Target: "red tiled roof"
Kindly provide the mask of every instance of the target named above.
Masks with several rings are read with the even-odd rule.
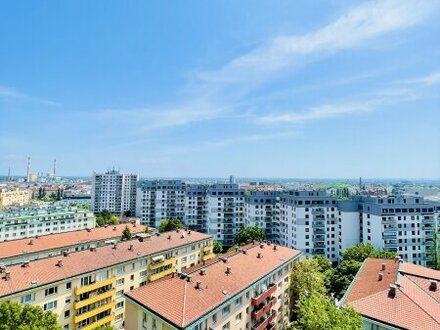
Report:
[[[127,296],[179,327],[187,326],[247,287],[280,266],[300,255],[300,251],[278,246],[275,251],[271,246],[265,245],[263,249],[258,246],[247,249],[247,254],[239,253],[229,257],[227,263],[220,261],[212,264],[198,267],[206,269],[206,274],[202,275],[196,270],[190,273],[192,282],[176,277],[172,277],[152,283],[129,292]],[[196,289],[194,284],[201,280],[201,289]],[[226,274],[227,266],[231,267],[231,274]],[[258,253],[262,253],[262,258],[257,258]]]
[[[94,228],[89,231],[85,230],[87,229],[46,235],[36,238],[30,238],[0,242],[0,259],[22,255],[24,250],[28,253],[33,253],[65,247],[87,242],[109,239],[121,236],[126,224],[114,225],[116,226],[100,227]],[[144,232],[146,226],[128,224],[129,227],[132,233],[139,233]],[[32,245],[29,244],[32,239]]]
[[[32,261],[27,268],[20,265],[9,266],[6,270],[10,272],[10,280],[5,280],[3,274],[0,279],[0,297],[22,291],[31,288],[31,282],[36,281],[38,286],[47,284],[93,271],[157,253],[165,250],[182,246],[211,238],[212,236],[192,231],[189,235],[187,231],[182,239],[182,231],[178,233],[174,231],[163,234],[159,236],[152,236],[142,242],[135,240],[120,242],[114,250],[112,246],[107,246],[98,248],[93,252],[88,250],[69,254],[67,257],[58,256]],[[63,266],[61,267],[56,266],[58,258],[62,260]],[[129,250],[130,245],[133,245],[133,249]],[[167,239],[170,234],[172,239]]]
[[[351,306],[365,317],[401,328],[412,330],[427,330],[440,329],[440,287],[435,291],[431,291],[429,287],[430,283],[429,279],[440,279],[440,272],[401,261],[368,258],[364,263],[347,294],[343,304]],[[396,284],[396,293],[394,297],[389,295],[390,284]],[[379,281],[379,273],[383,273],[383,279]],[[385,264],[385,270],[382,270],[382,264]]]

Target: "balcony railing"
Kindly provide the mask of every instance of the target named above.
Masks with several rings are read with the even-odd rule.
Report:
[[[86,306],[101,300],[114,296],[116,291],[117,290],[113,289],[106,292],[99,294],[93,295],[88,298],[74,303],[74,309],[78,309],[82,307]]]
[[[271,315],[266,318],[256,323],[252,326],[252,330],[263,330],[267,328],[275,318],[276,316],[276,311],[274,310],[272,310]]]
[[[202,252],[212,251],[213,247],[212,245],[208,245],[210,246],[206,246],[202,248]]]
[[[213,253],[212,253],[202,256],[202,260],[205,261],[209,260],[215,257],[215,254]]]
[[[116,277],[112,277],[112,278],[94,283],[89,285],[83,286],[79,288],[75,288],[74,292],[77,296],[82,294],[86,292],[92,291],[108,285],[114,285],[116,281]]]
[[[252,305],[257,305],[261,304],[264,300],[268,298],[275,292],[277,287],[276,284],[270,284],[268,289],[260,294],[259,296],[252,298]]]
[[[94,316],[100,313],[111,309],[115,306],[115,302],[113,301],[108,304],[101,306],[92,310],[75,316],[74,319],[74,323],[78,323],[84,320]]]
[[[164,266],[176,263],[176,261],[177,259],[173,257],[173,258],[166,259],[158,262],[152,263],[148,266],[149,271],[150,270],[153,270]]]
[[[275,297],[271,297],[267,302],[267,303],[262,305],[259,309],[252,312],[252,316],[251,314],[253,320],[258,320],[262,318],[265,314],[269,312],[276,303],[277,302],[277,298]]]
[[[78,327],[79,330],[92,330],[103,325],[110,324],[113,320],[115,315],[113,314],[111,314],[95,322],[89,324],[83,327]]]
[[[154,281],[171,274],[175,271],[175,267],[171,267],[161,272],[154,274],[149,275],[148,278],[150,282]]]

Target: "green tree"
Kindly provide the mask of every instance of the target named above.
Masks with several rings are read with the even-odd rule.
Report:
[[[374,258],[378,258],[393,259],[397,255],[396,252],[391,252],[382,250],[378,250],[374,248],[372,244],[368,243],[360,243],[355,246],[348,248],[341,254],[342,260],[353,260],[357,261],[362,262],[369,257]]]
[[[110,325],[106,325],[108,326],[100,326],[93,329],[94,330],[115,330],[115,327]]]
[[[124,240],[131,240],[132,238],[132,234],[130,228],[127,226],[125,226],[124,230],[123,230],[121,239]]]
[[[440,270],[440,248],[439,239],[438,228],[435,228],[434,233],[433,245],[431,249],[432,249],[433,263],[433,268],[437,270]]]
[[[107,210],[103,210],[96,218],[96,223],[97,227],[100,227],[106,225],[114,225],[119,224],[119,219],[112,213]]]
[[[132,217],[132,213],[131,210],[127,210],[125,211],[124,212],[124,216],[127,217]]]
[[[17,330],[60,330],[61,328],[57,323],[57,315],[51,312],[44,312],[42,308],[37,306],[25,305],[24,306],[17,303],[5,302],[0,302],[0,330],[8,330],[12,329]]]
[[[170,219],[165,219],[160,223],[159,228],[159,232],[165,232],[174,230],[179,229],[184,227],[184,225],[182,221],[180,219],[176,218],[168,218]]]
[[[324,284],[328,291],[329,290],[331,289],[331,284],[333,276],[334,269],[332,263],[327,257],[319,255],[320,256],[314,256],[313,259],[317,261],[318,265],[319,272],[324,275]]]
[[[315,292],[309,296],[302,296],[297,304],[297,320],[291,325],[290,329],[295,330],[362,330],[362,320],[360,315],[351,308],[339,309],[334,305],[332,301],[323,295]]]
[[[215,254],[219,254],[223,252],[223,247],[222,243],[218,241],[214,241],[213,246],[213,251]]]
[[[255,226],[241,227],[239,230],[236,236],[236,244],[246,244],[254,240],[259,241],[259,240],[263,240],[265,238],[265,234],[263,229],[257,225],[253,225]]]

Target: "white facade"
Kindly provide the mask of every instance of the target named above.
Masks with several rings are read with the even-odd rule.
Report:
[[[20,239],[51,234],[77,230],[95,227],[95,217],[91,211],[79,208],[74,208],[56,207],[52,208],[31,209],[25,208],[0,212],[0,241]]]
[[[106,210],[119,216],[123,216],[125,212],[130,211],[132,216],[136,211],[136,187],[138,179],[138,176],[133,174],[121,174],[117,171],[109,171],[103,174],[94,173],[93,177],[92,200],[92,208],[94,213],[96,214]]]

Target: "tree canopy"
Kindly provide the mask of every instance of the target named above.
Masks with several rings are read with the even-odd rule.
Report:
[[[0,302],[0,330],[8,330],[12,329],[17,330],[61,330],[61,327],[57,323],[57,315],[51,312],[44,312],[42,308],[38,306],[26,305],[22,305],[17,303],[5,302]]]
[[[236,244],[246,244],[254,240],[259,241],[259,240],[263,240],[265,238],[265,234],[263,229],[257,225],[252,225],[254,226],[242,227],[240,228],[236,236]]]
[[[184,227],[183,221],[177,218],[171,218],[162,220],[159,226],[159,232],[165,232],[174,230],[179,229]]]
[[[97,227],[99,227],[107,225],[114,225],[119,224],[119,219],[112,213],[106,210],[104,210],[97,216],[96,217],[96,223]]]
[[[222,243],[218,241],[214,241],[213,248],[213,252],[216,254],[222,253],[223,251],[223,247]]]
[[[122,233],[122,240],[131,240],[132,238],[132,234],[130,228],[126,225]]]
[[[362,262],[369,257],[374,258],[378,258],[393,259],[396,255],[396,253],[382,250],[378,250],[374,248],[372,244],[368,243],[361,243],[346,249],[341,255],[342,260],[354,260],[360,262]]]

